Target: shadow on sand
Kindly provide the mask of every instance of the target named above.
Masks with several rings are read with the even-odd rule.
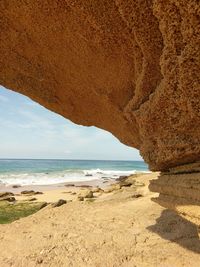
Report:
[[[198,226],[194,224],[183,218],[176,213],[170,210],[164,210],[161,215],[157,220],[156,224],[151,226],[147,227],[147,229],[159,235],[163,238],[172,242],[174,242],[185,248],[194,252],[200,254],[200,240],[198,234],[197,227]]]

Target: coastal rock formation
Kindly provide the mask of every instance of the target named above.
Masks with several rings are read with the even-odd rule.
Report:
[[[152,199],[162,206],[169,209],[174,210],[180,214],[180,215],[198,226],[199,236],[200,234],[200,163],[196,163],[194,164],[190,164],[170,169],[169,172],[161,173],[157,180],[151,180],[149,187],[151,191],[160,193],[158,197]]]
[[[200,156],[200,94],[199,79],[200,62],[199,23],[200,7],[198,1],[194,0],[143,0],[128,1],[116,0],[103,0],[99,1],[77,0],[63,1],[57,0],[27,1],[1,0],[1,49],[0,60],[1,64],[0,81],[3,86],[28,96],[47,108],[60,114],[76,123],[88,126],[93,125],[102,128],[111,132],[125,144],[138,148],[152,170],[166,170],[170,167],[197,161]]]
[[[171,168],[187,164],[198,162],[200,158],[200,25],[200,6],[198,0],[129,0],[125,1],[119,0],[60,0],[26,1],[2,0],[0,5],[1,15],[0,83],[8,88],[28,96],[47,108],[69,119],[78,124],[89,126],[93,125],[109,131],[125,144],[139,149],[142,156],[149,165],[150,169],[168,172],[161,175],[159,179],[151,183],[150,189],[161,193],[157,201],[164,206],[172,208],[199,220],[199,176],[199,171],[193,174],[194,168],[190,168],[190,173],[174,173]],[[198,208],[193,209],[183,208],[186,202]]]

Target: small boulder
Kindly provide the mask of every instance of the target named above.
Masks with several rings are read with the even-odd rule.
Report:
[[[27,201],[36,201],[38,199],[34,197],[31,198],[28,198]]]
[[[118,176],[120,177],[115,180],[118,181],[125,181],[123,180],[127,179],[128,176]]]
[[[76,187],[85,188],[92,188],[92,186],[90,185],[79,185]]]
[[[0,192],[0,198],[2,198],[10,196],[14,196],[15,195],[11,192]]]
[[[80,190],[79,196],[80,196],[84,198],[93,198],[94,196],[93,197],[93,192],[90,190],[82,190],[81,192]]]
[[[21,185],[13,185],[12,188],[17,188],[21,187]]]
[[[84,197],[80,196],[78,196],[77,199],[77,201],[84,201]]]
[[[37,191],[33,193],[35,194],[34,195],[44,194],[42,193],[44,192]]]
[[[20,192],[22,193],[20,194],[27,195],[33,195],[44,194],[42,192],[31,190],[25,190]]]
[[[52,204],[52,207],[58,207],[63,205],[67,203],[67,201],[62,199],[59,199],[58,201]]]
[[[74,187],[76,185],[72,184],[65,184],[65,187]]]
[[[101,188],[97,187],[93,188],[91,191],[94,193],[103,192],[103,190]]]
[[[130,187],[133,183],[130,181],[124,180],[126,181],[123,181],[119,183],[122,188],[122,186],[125,187]]]
[[[34,194],[36,192],[33,190],[25,190],[20,192],[22,193],[20,194],[27,195]]]
[[[114,184],[110,186],[103,191],[106,193],[110,193],[117,190],[121,189],[121,185],[119,184]]]
[[[4,201],[13,202],[16,200],[15,197],[11,196],[6,196],[2,198],[0,198],[0,201]]]
[[[47,206],[49,204],[47,202],[43,202],[40,207],[40,209],[41,209]]]
[[[136,194],[132,195],[132,198],[138,198],[143,197],[143,195],[139,193],[134,193]]]

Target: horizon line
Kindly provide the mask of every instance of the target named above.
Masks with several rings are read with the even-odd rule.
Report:
[[[0,160],[69,160],[73,161],[77,160],[84,161],[133,161],[144,162],[145,164],[144,160],[128,160],[112,159],[72,159],[56,158],[0,158]]]

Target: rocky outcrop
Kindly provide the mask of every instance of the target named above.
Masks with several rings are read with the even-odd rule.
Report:
[[[53,203],[52,202],[52,207],[55,207],[53,208],[58,207],[59,207],[67,203],[67,201],[62,199],[59,199],[57,202]]]
[[[139,149],[141,154],[152,170],[169,171],[161,174],[159,180],[151,182],[150,189],[161,194],[156,201],[166,207],[175,209],[182,213],[199,221],[200,216],[199,209],[199,184],[200,178],[199,165],[192,165],[188,173],[184,167],[172,169],[170,168],[200,161],[200,52],[200,25],[199,21],[200,13],[200,6],[197,0],[129,0],[125,1],[119,0],[78,0],[62,1],[58,0],[26,1],[2,0],[0,5],[1,15],[1,26],[0,83],[6,87],[26,95],[52,111],[56,112],[78,124],[89,126],[93,125],[111,132],[122,142],[128,145]]]
[[[166,170],[170,167],[197,161],[200,156],[200,94],[199,79],[200,59],[199,34],[200,30],[199,21],[200,8],[198,1],[192,0],[155,0],[133,1],[111,0],[92,1],[84,0],[62,1],[58,0],[28,1],[1,0],[1,49],[0,60],[1,64],[0,83],[6,87],[26,95],[48,108],[79,124],[96,126],[108,130],[126,144],[138,148],[152,170]]]
[[[149,189],[154,192],[158,192],[160,193],[158,197],[152,199],[158,203],[162,206],[176,211],[182,216],[188,220],[198,225],[199,227],[199,234],[200,232],[200,162],[195,164],[190,164],[175,168],[170,169],[168,173],[161,173],[158,179],[150,181]]]
[[[87,189],[84,189],[79,192],[79,196],[85,198],[93,198],[94,196],[93,197],[93,192],[92,191]]]

